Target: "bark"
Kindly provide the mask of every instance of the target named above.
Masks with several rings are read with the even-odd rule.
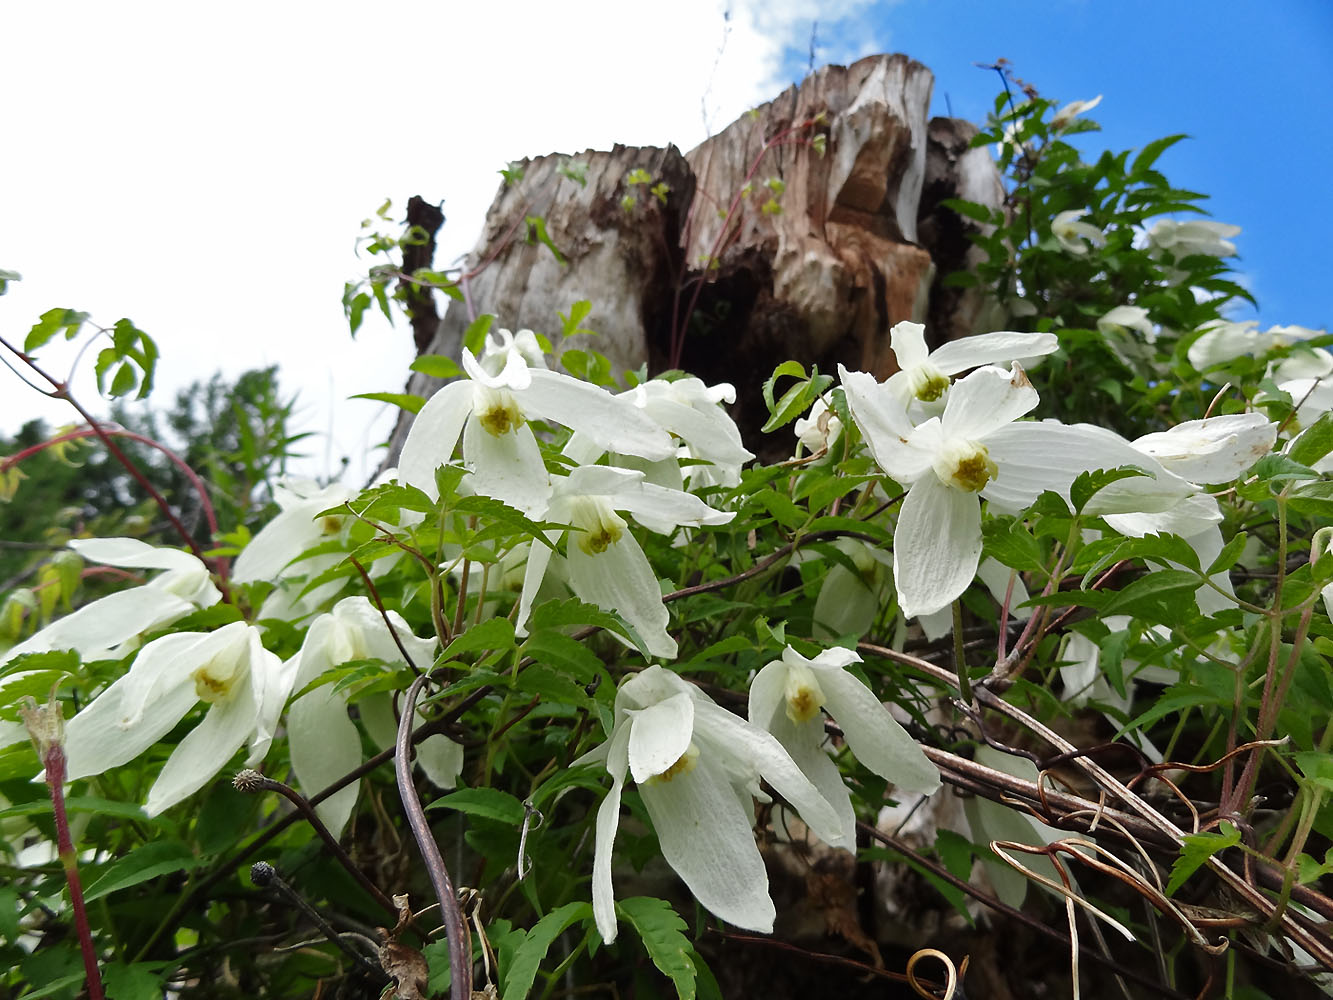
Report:
[[[647,365],[650,373],[680,366],[709,381],[730,381],[740,392],[735,415],[752,448],[765,446],[756,435],[765,415],[758,388],[777,364],[791,357],[829,372],[840,362],[883,378],[896,370],[888,333],[901,320],[926,321],[936,342],[979,331],[989,320],[980,292],[942,288],[938,278],[965,265],[975,252],[966,241],[967,222],[938,204],[945,197],[963,197],[999,207],[1004,193],[987,151],[967,146],[974,130],[965,122],[927,117],[933,80],[930,70],[903,55],[878,55],[844,66],[822,68],[683,156],[676,148],[626,147],[524,160],[521,180],[501,186],[465,270],[461,300],[451,300],[426,352],[458,357],[463,331],[479,312],[495,313],[497,326],[556,334],[574,301],[589,299],[594,308],[582,325],[602,334],[568,346],[595,349],[609,357],[613,374]],[[407,391],[428,396],[440,383],[414,374]],[[559,257],[532,236],[533,217],[540,217]],[[407,427],[404,420],[394,436],[394,456]]]

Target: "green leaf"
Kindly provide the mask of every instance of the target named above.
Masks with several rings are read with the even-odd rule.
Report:
[[[18,891],[14,885],[0,885],[0,937],[11,943],[16,941],[19,936],[21,907]]]
[[[584,902],[571,902],[552,911],[539,920],[528,932],[522,943],[516,950],[511,964],[504,972],[502,992],[502,1000],[524,1000],[530,991],[537,972],[551,945],[569,926],[578,921],[588,919],[592,914],[591,904]]]
[[[593,605],[572,598],[561,601],[548,601],[534,608],[530,620],[529,628],[534,633],[540,629],[556,629],[570,625],[592,625],[621,634],[625,634],[624,626],[617,617]]]
[[[1148,476],[1148,471],[1131,465],[1108,470],[1098,470],[1082,473],[1077,476],[1070,488],[1070,499],[1075,513],[1081,513],[1095,494],[1113,483],[1129,478]]]
[[[186,845],[178,841],[154,841],[137,848],[109,866],[85,891],[86,901],[91,902],[109,894],[141,883],[161,875],[193,869],[204,863],[204,859],[195,856]]]
[[[521,826],[525,815],[525,808],[517,798],[498,789],[487,787],[458,789],[430,803],[426,808],[431,809],[445,808],[515,826]]]
[[[688,925],[666,901],[658,898],[641,896],[624,899],[616,904],[617,911],[635,929],[657,969],[673,981],[679,1000],[694,1000],[696,973],[691,942],[681,933]]]
[[[424,405],[426,401],[423,397],[413,394],[382,392],[372,392],[353,395],[349,398],[358,399],[366,399],[393,404],[413,414],[418,413]]]
[[[1295,439],[1287,450],[1287,454],[1294,461],[1310,467],[1333,450],[1333,412],[1324,412],[1316,422],[1308,427]]]
[[[1006,566],[1024,572],[1045,573],[1044,548],[1021,520],[1009,518],[993,518],[983,522],[984,552]]]
[[[1319,480],[1300,484],[1287,494],[1287,503],[1290,509],[1304,516],[1328,520],[1333,519],[1333,480]]]
[[[1210,577],[1214,575],[1231,569],[1239,559],[1244,549],[1248,537],[1246,532],[1240,531],[1226,543],[1221,551],[1207,569],[1206,575]]]
[[[531,657],[540,664],[545,664],[563,671],[586,683],[590,682],[602,673],[603,663],[587,646],[571,637],[555,631],[544,629],[534,631],[522,645],[520,651],[522,655]]]
[[[515,643],[514,625],[507,618],[491,618],[470,627],[451,641],[444,651],[442,657],[443,662],[455,657],[462,653],[477,650],[505,650],[512,649]]]
[[[1128,614],[1146,618],[1154,622],[1175,621],[1184,617],[1193,606],[1193,594],[1200,584],[1198,575],[1188,570],[1152,570],[1113,595],[1111,600],[1101,606],[1103,615]]]
[[[72,339],[88,318],[88,313],[69,309],[50,309],[41,315],[37,324],[32,327],[24,340],[24,352],[29,353],[43,346],[62,330],[66,330],[66,339]],[[9,275],[14,272],[4,272]]]
[[[525,221],[527,229],[527,243],[534,245],[539,243],[548,248],[560,265],[566,265],[566,260],[549,235],[544,218],[537,216],[526,216]]]
[[[1165,150],[1187,137],[1184,133],[1168,136],[1149,142],[1135,158],[1130,169],[1130,174],[1137,177],[1142,175],[1148,171]]]
[[[161,963],[140,963],[126,964],[118,962],[113,962],[105,965],[102,970],[102,976],[106,991],[106,996],[121,1000],[159,1000],[163,995],[163,979]]]
[[[465,329],[462,339],[462,345],[476,355],[480,355],[483,351],[488,333],[495,318],[494,314],[482,313]]]
[[[445,356],[426,354],[418,357],[410,366],[411,370],[432,377],[447,379],[457,378],[463,374],[461,367],[453,360]]]
[[[1241,836],[1239,829],[1228,821],[1223,821],[1219,824],[1222,832],[1192,834],[1184,836],[1180,856],[1173,864],[1171,875],[1166,888],[1166,895],[1170,896],[1199,868],[1203,865],[1215,854],[1240,842]]]

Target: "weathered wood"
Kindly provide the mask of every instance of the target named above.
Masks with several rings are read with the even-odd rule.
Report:
[[[924,321],[934,341],[977,332],[986,305],[979,293],[941,288],[937,278],[964,265],[975,251],[966,243],[966,222],[938,204],[944,197],[964,197],[998,207],[1004,194],[986,149],[968,149],[971,125],[927,116],[933,79],[928,69],[903,55],[878,55],[846,67],[826,66],[683,156],[675,149],[625,147],[524,161],[522,181],[501,186],[467,266],[464,301],[451,301],[427,352],[457,357],[462,333],[477,312],[494,312],[501,327],[559,332],[558,314],[584,298],[595,308],[584,324],[603,335],[572,346],[590,346],[609,356],[614,369],[685,367],[709,381],[730,381],[741,391],[735,414],[753,449],[763,415],[758,386],[777,363],[792,357],[829,372],[838,362],[885,377],[897,369],[887,335],[899,320]],[[565,262],[528,236],[527,218],[540,217]],[[633,170],[666,185],[664,202],[628,179]],[[428,396],[440,383],[414,374],[407,390]],[[407,427],[404,419],[395,435],[394,456]],[[813,146],[817,135],[826,148],[822,157]]]

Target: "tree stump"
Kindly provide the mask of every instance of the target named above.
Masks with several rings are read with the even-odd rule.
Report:
[[[484,230],[466,262],[462,300],[451,300],[427,352],[458,357],[463,330],[478,313],[495,313],[498,326],[558,334],[561,314],[582,298],[594,306],[583,324],[602,335],[575,345],[605,353],[617,374],[626,369],[682,367],[709,381],[731,381],[739,391],[735,415],[752,450],[764,449],[757,430],[766,416],[758,389],[775,365],[791,357],[829,372],[839,363],[885,378],[898,368],[889,347],[889,329],[902,319],[929,323],[928,335],[939,341],[976,332],[988,309],[979,292],[940,288],[937,278],[966,265],[973,250],[965,238],[970,222],[939,206],[942,198],[963,196],[998,208],[1004,193],[987,151],[967,147],[974,130],[967,122],[927,117],[934,77],[927,68],[903,55],[876,55],[847,66],[825,66],[686,154],[669,147],[624,147],[522,161],[522,179],[502,186],[488,214]],[[428,397],[440,382],[414,373],[407,390]],[[395,460],[409,421],[404,416],[393,438],[390,460]],[[530,221],[540,217],[550,247]]]

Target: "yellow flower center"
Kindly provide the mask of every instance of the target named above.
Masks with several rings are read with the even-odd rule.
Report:
[[[785,688],[786,712],[789,719],[795,723],[804,723],[817,716],[824,702],[824,696],[813,671],[803,664],[788,666]]]
[[[978,493],[991,481],[998,476],[998,466],[990,457],[985,446],[977,442],[966,440],[956,440],[947,443],[934,463],[936,473],[944,484],[965,492]]]
[[[569,522],[581,530],[577,540],[578,547],[589,556],[602,553],[620,540],[627,526],[626,522],[601,497],[590,496],[577,498],[573,501]]]
[[[923,402],[934,402],[941,398],[950,385],[949,377],[932,365],[927,363],[912,368],[909,373],[909,384],[914,397]]]
[[[685,752],[672,764],[662,772],[647,779],[646,784],[653,784],[669,782],[679,776],[687,774],[695,768],[700,752],[697,746],[692,741]]]
[[[511,392],[503,389],[496,390],[479,384],[476,388],[477,394],[475,412],[481,426],[489,433],[497,437],[504,434],[517,431],[525,422],[523,415]]]
[[[192,672],[196,693],[199,699],[210,704],[221,702],[230,697],[244,676],[245,672],[234,654],[223,654],[207,662]]]

